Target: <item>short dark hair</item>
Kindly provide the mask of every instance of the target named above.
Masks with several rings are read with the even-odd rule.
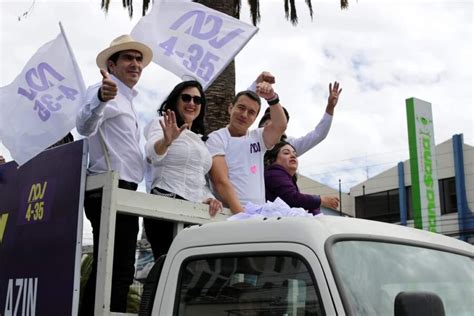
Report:
[[[263,127],[263,126],[266,121],[271,119],[270,114],[270,107],[269,107],[265,110],[264,114],[260,120],[258,126],[259,128]],[[282,106],[284,112],[288,122],[290,117],[288,111]]]
[[[261,101],[259,96],[254,92],[250,90],[243,90],[245,91],[241,91],[236,94],[232,101],[232,104],[235,105],[239,98],[244,95],[257,102],[260,108],[261,104]]]
[[[116,52],[107,59],[110,60],[113,62],[115,63],[113,64],[117,63],[118,60],[120,56],[120,53],[123,51],[120,51]]]
[[[111,61],[115,64],[117,64],[117,62],[120,56],[121,51],[120,51],[118,52],[117,52],[113,54],[109,57],[107,61]],[[107,63],[107,70],[110,74],[110,70]]]
[[[180,83],[175,86],[168,96],[163,102],[158,110],[159,115],[161,116],[168,110],[174,111],[176,116],[177,126],[180,127],[184,124],[184,121],[177,110],[177,106],[178,100],[183,90],[190,87],[194,87],[198,89],[201,97],[201,109],[199,114],[194,121],[192,125],[191,130],[195,133],[203,135],[205,139],[206,135],[205,125],[204,120],[206,108],[206,100],[205,95],[203,89],[201,85],[198,81],[192,80],[188,80]]]

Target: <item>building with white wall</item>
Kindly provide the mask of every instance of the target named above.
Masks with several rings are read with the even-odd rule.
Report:
[[[440,201],[440,216],[437,220],[439,233],[459,238],[474,244],[474,147],[463,143],[462,133],[436,146],[436,162]],[[411,184],[410,161],[407,160],[351,188],[349,193],[341,193],[343,212],[352,216],[374,220],[400,224],[414,227],[413,212],[411,201]],[[310,179],[300,176],[298,183],[302,192],[325,195],[330,194],[339,194],[339,192]]]
[[[323,196],[336,196],[340,198],[340,209],[334,211],[342,213],[342,215],[354,217],[354,211],[353,201],[348,193],[341,192],[317,181],[311,179],[303,175],[298,174],[298,186],[301,192],[311,194],[315,194]]]

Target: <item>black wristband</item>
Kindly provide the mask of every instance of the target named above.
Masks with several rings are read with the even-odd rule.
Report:
[[[100,102],[106,102],[102,99],[101,94],[101,88],[99,88],[98,93],[98,95],[97,95]]]
[[[269,100],[266,100],[269,106],[275,105],[279,103],[280,102],[278,94],[275,93],[275,97]]]

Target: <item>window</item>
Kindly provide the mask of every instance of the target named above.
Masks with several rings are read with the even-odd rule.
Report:
[[[414,219],[414,215],[412,201],[412,187],[410,186],[405,186],[406,190],[407,208],[407,220],[412,220]]]
[[[441,213],[442,215],[457,212],[457,203],[456,192],[455,179],[453,176],[452,178],[440,179],[439,182],[439,187],[440,205]]]
[[[441,215],[457,212],[457,202],[455,182],[455,177],[450,177],[452,178],[447,178],[438,180],[439,190],[440,203],[439,208],[440,206]],[[414,218],[413,214],[412,197],[412,193],[411,186],[406,186],[408,218],[409,220]]]
[[[352,315],[394,315],[394,300],[397,294],[403,291],[423,291],[435,293],[441,298],[447,316],[463,316],[472,315],[473,308],[472,304],[474,277],[474,261],[472,257],[438,250],[403,244],[397,244],[392,242],[355,240],[345,240],[334,243],[330,251],[330,260],[338,276],[338,287],[345,293],[346,301],[346,310],[352,310]]]
[[[180,284],[178,292],[179,303],[177,315],[184,316],[198,315],[217,316],[249,316],[290,315],[294,316],[303,315],[324,315],[320,302],[320,299],[307,266],[300,258],[290,255],[267,255],[259,256],[220,257],[190,260],[184,263],[180,273]]]
[[[400,221],[399,194],[398,189],[394,189],[385,191],[359,196],[355,198],[356,206],[356,211],[357,217],[391,223],[398,222]]]
[[[356,211],[357,217],[391,223],[399,222],[400,220],[399,194],[398,189],[391,189],[393,190],[384,191],[355,197],[356,207]],[[441,215],[457,212],[457,203],[455,182],[455,178],[439,179],[439,190]],[[407,214],[407,220],[413,220],[414,218],[412,202],[412,186],[406,186]]]

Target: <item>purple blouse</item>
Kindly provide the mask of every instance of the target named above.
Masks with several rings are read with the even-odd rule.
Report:
[[[266,200],[273,201],[278,197],[279,197],[291,207],[300,207],[305,209],[314,214],[318,214],[321,201],[320,196],[315,195],[300,193],[298,186],[289,173],[280,165],[276,164],[273,164],[265,169],[265,174]]]

